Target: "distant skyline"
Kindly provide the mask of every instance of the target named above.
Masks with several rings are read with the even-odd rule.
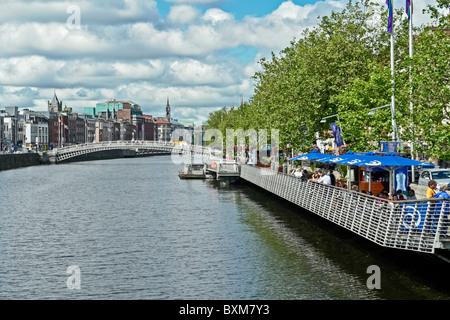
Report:
[[[207,119],[209,112],[225,106],[239,105],[241,93],[246,102],[253,94],[253,83],[250,77],[259,70],[258,61],[263,57],[269,57],[271,52],[278,53],[284,48],[307,27],[312,27],[320,21],[316,18],[343,9],[349,0],[306,0],[284,1],[232,0],[81,0],[76,2],[56,0],[3,0],[0,5],[0,101],[1,107],[15,106],[45,110],[55,91],[60,101],[75,111],[83,112],[84,107],[94,107],[96,103],[112,99],[123,100],[132,100],[141,106],[144,112],[156,116],[164,116],[166,103],[169,96],[173,118],[200,122]],[[426,22],[421,10],[428,4],[435,4],[435,0],[414,0],[414,19],[417,24]],[[394,0],[394,8],[404,8],[406,0]],[[375,0],[383,5],[386,0]]]

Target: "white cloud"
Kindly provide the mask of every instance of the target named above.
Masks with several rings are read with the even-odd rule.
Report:
[[[170,66],[171,73],[174,77],[176,83],[187,85],[200,85],[219,86],[223,87],[232,84],[233,80],[228,68],[226,70],[223,66],[215,65],[209,65],[196,60],[191,59],[186,61],[182,60],[174,61]]]
[[[185,24],[193,22],[200,16],[200,11],[197,9],[191,6],[187,5],[179,5],[171,8],[170,12],[168,15],[169,20],[173,23],[178,24]]]
[[[308,15],[315,7],[311,5],[300,6],[296,5],[291,1],[286,1],[281,4],[276,10],[267,16],[268,20],[272,20],[281,22],[284,20],[300,20],[305,19]]]
[[[122,79],[139,80],[155,80],[162,77],[164,73],[165,69],[165,65],[163,61],[159,60],[151,60],[153,61],[140,62],[132,63],[118,62],[113,64],[112,66],[116,72],[116,76]]]
[[[203,19],[210,22],[214,25],[221,22],[233,20],[234,19],[233,15],[216,8],[211,8],[213,9],[208,9],[205,13],[203,17]]]
[[[220,0],[171,0],[172,6],[166,18],[159,17],[155,0],[80,0],[75,3],[68,0],[41,1],[37,0],[3,0],[0,4],[0,94],[1,106],[12,105],[45,109],[55,87],[59,98],[70,107],[94,106],[96,102],[112,98],[134,100],[148,112],[157,116],[163,114],[168,95],[176,117],[192,117],[205,118],[212,109],[238,103],[241,92],[247,100],[253,93],[251,76],[259,69],[258,60],[272,51],[276,53],[288,46],[294,37],[298,38],[304,29],[318,23],[317,17],[328,15],[334,10],[342,10],[349,0],[326,0],[302,6],[289,1],[283,1],[276,10],[261,17],[246,16],[238,20],[230,13],[220,9]],[[81,30],[71,30],[65,25],[69,15],[65,10],[72,5],[79,5],[81,12]],[[421,11],[429,0],[415,0],[416,24],[423,23]],[[252,57],[239,58],[239,54],[248,54],[248,47],[257,48],[251,51]],[[201,4],[210,7],[202,14],[196,4]],[[385,0],[375,0],[383,5]]]
[[[221,0],[167,0],[167,2],[175,3],[180,4],[196,4],[209,5],[218,4],[226,0],[219,1]]]
[[[72,6],[79,6],[81,17],[81,23],[86,25],[131,23],[139,21],[146,21],[158,18],[158,14],[156,2],[152,0],[140,1],[142,0],[99,0],[93,1],[83,0],[79,0],[75,2],[67,0],[43,1],[33,0],[29,1],[25,0],[2,0],[0,7],[0,22],[21,22],[58,23],[65,24],[72,13],[67,13],[67,9]]]
[[[52,23],[46,24],[32,22],[30,23],[5,23],[0,26],[0,43],[2,43],[2,49],[0,55],[5,56],[33,55],[37,54],[50,57],[89,55],[100,55],[109,50],[112,44],[105,39],[85,30],[68,30],[65,25]]]

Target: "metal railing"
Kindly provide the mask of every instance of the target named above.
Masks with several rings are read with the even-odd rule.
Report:
[[[156,152],[160,152],[169,153],[173,152],[205,154],[210,154],[210,149],[201,146],[191,145],[185,145],[175,144],[171,142],[145,141],[104,141],[106,142],[90,143],[66,146],[62,148],[56,148],[48,152],[49,155],[56,157],[57,161],[62,161],[84,154],[108,150],[123,149],[127,149],[139,151],[148,150],[152,150]]]
[[[246,180],[262,188],[359,235],[384,247],[388,247],[434,254],[436,248],[444,248],[444,242],[450,240],[449,227],[450,200],[446,199],[431,199],[407,201],[390,201],[337,187],[310,181],[305,181],[285,174],[274,172],[269,169],[243,165],[241,169],[241,178]]]
[[[168,142],[144,141],[104,141],[106,142],[92,143],[88,143],[73,145],[65,146],[61,148],[54,148],[53,151],[57,153],[74,152],[72,151],[89,149],[102,147],[117,148],[123,148],[156,147],[168,147],[173,148],[175,144]]]

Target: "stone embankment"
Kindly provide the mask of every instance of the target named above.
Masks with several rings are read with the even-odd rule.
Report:
[[[40,152],[38,153],[27,153],[5,154],[0,154],[0,171],[31,166],[45,164],[55,164],[55,159],[50,156],[48,152]],[[103,160],[112,159],[134,157],[138,156],[134,150],[104,150],[104,151],[86,154],[82,154],[72,159],[66,160],[66,162],[85,161]]]
[[[43,163],[41,156],[37,153],[23,153],[19,154],[0,154],[0,170],[7,170],[17,168],[39,165]]]

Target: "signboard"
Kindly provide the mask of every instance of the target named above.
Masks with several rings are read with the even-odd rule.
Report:
[[[398,189],[402,190],[403,194],[407,194],[408,176],[408,167],[402,167],[394,171],[394,179],[395,179],[394,183],[395,187],[394,191],[395,193]]]
[[[380,142],[380,152],[385,153],[391,152],[394,153],[402,153],[404,149],[403,146],[403,142]]]

